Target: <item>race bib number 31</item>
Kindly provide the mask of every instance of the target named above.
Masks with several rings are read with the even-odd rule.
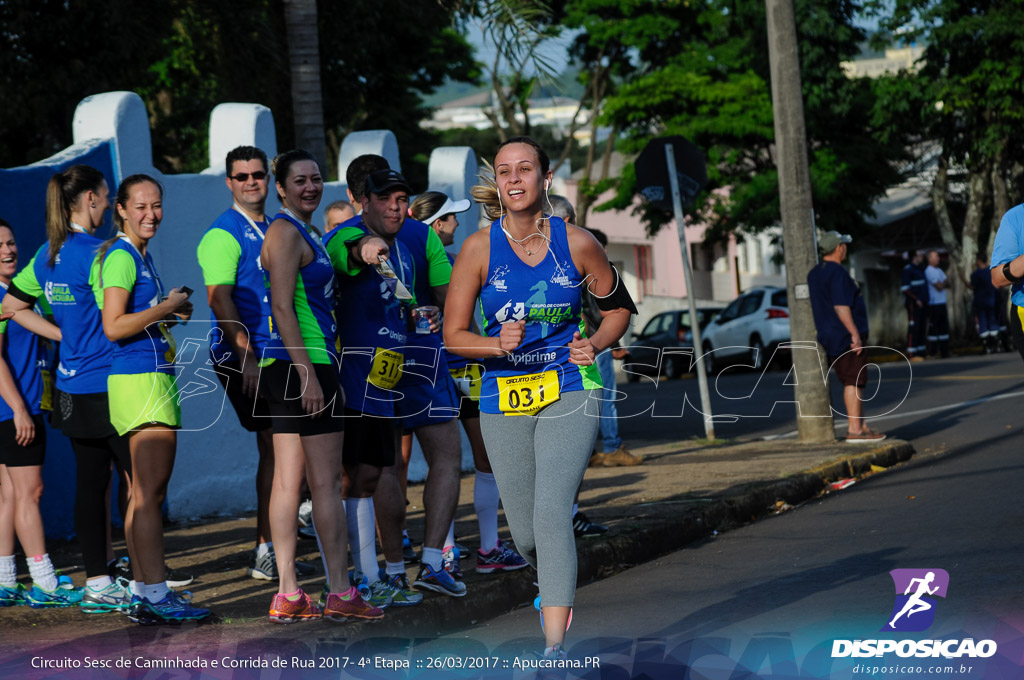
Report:
[[[366,377],[368,382],[380,388],[389,390],[393,389],[400,379],[404,362],[404,357],[402,353],[377,347],[375,352],[370,374]]]
[[[516,376],[496,377],[499,390],[499,409],[506,415],[512,416],[521,415],[534,415],[544,407],[560,399],[560,389],[557,371],[552,370],[540,373]]]

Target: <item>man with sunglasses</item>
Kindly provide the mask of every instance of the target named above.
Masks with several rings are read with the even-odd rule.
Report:
[[[197,249],[198,261],[203,270],[214,330],[211,334],[211,356],[215,370],[244,429],[256,433],[259,456],[256,479],[257,501],[257,546],[251,554],[247,573],[255,579],[276,581],[278,577],[268,517],[274,467],[271,421],[267,404],[256,392],[262,350],[273,332],[268,322],[270,311],[266,299],[264,274],[259,258],[268,223],[264,210],[270,182],[266,153],[248,145],[230,150],[226,158],[226,185],[233,198],[233,205],[216,219],[204,235]],[[310,575],[315,569],[307,564],[295,562],[300,577]]]

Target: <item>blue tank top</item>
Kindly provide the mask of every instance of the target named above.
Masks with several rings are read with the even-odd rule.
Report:
[[[41,372],[46,366],[46,358],[41,345],[40,338],[17,323],[9,320],[0,323],[0,331],[5,335],[3,353],[0,359],[7,362],[18,390],[26,406],[33,415],[42,413],[41,403],[43,392],[43,381]],[[0,397],[0,423],[14,418],[14,410]],[[5,295],[8,287],[0,281],[0,296]]]
[[[348,264],[348,244],[371,233],[358,217],[339,226],[326,236],[325,247],[338,274],[338,285],[341,293],[338,297],[337,310],[339,320],[340,380],[346,396],[346,408],[377,416],[394,416],[394,403],[400,396],[393,390],[402,376],[407,338],[406,325],[401,312],[401,303],[375,269],[364,265],[356,270]],[[391,250],[390,265],[403,281],[411,282],[411,264],[406,257],[402,258],[403,248]]]
[[[311,362],[315,364],[331,364],[336,351],[337,329],[334,312],[334,299],[335,281],[333,268],[322,243],[311,235],[305,225],[287,213],[279,212],[272,221],[282,218],[293,224],[313,250],[314,258],[306,265],[299,269],[293,303],[301,334]],[[272,317],[267,331],[268,343],[263,352],[263,357],[290,360],[290,356],[275,328]],[[272,301],[269,275],[264,275],[268,308]]]
[[[258,358],[270,340],[270,313],[268,293],[265,283],[265,274],[260,261],[262,247],[268,223],[264,222],[254,222],[250,224],[248,218],[232,207],[220,215],[206,232],[219,229],[228,233],[238,242],[241,252],[237,265],[235,281],[232,292],[232,299],[239,313],[239,318],[248,332],[250,344]],[[224,339],[223,334],[218,327],[216,316],[211,309],[213,329],[210,338],[210,347],[215,363],[238,362],[239,358],[232,344]]]
[[[75,231],[70,234],[59,250],[53,266],[49,264],[48,241],[39,249],[28,266],[14,278],[14,284],[18,290],[37,298],[44,297],[52,312],[55,322],[64,333],[56,374],[56,386],[62,391],[71,394],[85,394],[105,392],[115,345],[103,333],[101,313],[97,305],[92,283],[92,275],[97,252],[102,240],[85,232]]]
[[[139,334],[116,340],[110,375],[138,374],[158,372],[174,375],[176,350],[171,332],[162,321],[150,325]],[[127,300],[125,312],[131,314],[153,307],[160,303],[165,293],[151,254],[147,251],[144,258],[127,237],[122,236],[107,251],[103,265],[105,273],[111,256],[118,252],[125,252],[132,258],[135,268],[135,281]],[[103,283],[104,287],[109,287],[109,281]]]
[[[583,281],[571,258],[565,222],[553,216],[550,220],[550,243],[545,258],[535,266],[525,264],[512,249],[497,219],[490,227],[490,250],[487,279],[480,294],[485,336],[498,338],[502,322],[526,320],[523,343],[509,355],[486,359],[480,406],[482,412],[494,414],[511,411],[499,405],[499,397],[512,399],[510,406],[527,410],[532,404],[551,399],[556,387],[558,394],[602,387],[597,365],[583,367],[570,363],[568,346],[577,330],[585,336],[585,328],[581,317]]]

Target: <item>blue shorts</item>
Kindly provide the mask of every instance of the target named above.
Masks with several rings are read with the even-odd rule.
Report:
[[[439,425],[459,417],[459,405],[461,395],[445,364],[437,374],[435,380],[431,381],[419,376],[414,377],[407,373],[394,388],[403,397],[394,402],[394,415],[401,419],[402,428],[411,429],[425,425]]]

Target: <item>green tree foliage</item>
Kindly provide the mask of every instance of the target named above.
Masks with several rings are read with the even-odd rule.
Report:
[[[8,47],[0,52],[0,81],[6,98],[0,113],[0,149],[6,166],[35,162],[71,144],[70,125],[75,105],[87,95],[114,90],[136,90],[147,104],[153,129],[154,163],[164,172],[196,172],[206,167],[209,112],[216,104],[229,101],[258,102],[273,109],[281,150],[294,144],[282,0],[252,0],[243,5],[192,0],[157,0],[143,5],[125,0],[110,0],[101,5],[80,0],[0,0],[0,30]],[[451,13],[437,3],[394,0],[350,0],[342,9],[322,2],[319,21],[324,113],[332,164],[336,163],[337,145],[346,134],[355,130],[388,128],[396,133],[409,179],[417,186],[426,186],[426,161],[436,139],[418,125],[427,112],[419,97],[436,89],[445,79],[472,80],[480,77],[469,46],[453,25]]]
[[[647,2],[640,0],[593,0],[587,3],[614,17],[608,36],[622,42],[633,66],[628,78],[604,103],[602,121],[625,132],[624,151],[636,153],[653,137],[679,133],[706,152],[710,185],[693,209],[702,210],[712,226],[712,237],[738,227],[755,230],[778,224],[779,214],[777,178],[773,155],[774,134],[763,0],[726,0]],[[864,33],[852,24],[857,5],[850,0],[797,0],[796,7],[814,205],[820,225],[851,232],[862,229],[872,203],[898,176],[889,161],[901,153],[899,145],[877,142],[870,115],[874,96],[870,83],[845,78],[839,63],[856,55]],[[631,171],[620,177],[616,199],[600,207],[624,209],[632,204],[635,188]],[[656,231],[670,216],[645,207],[643,216],[651,231]],[[727,200],[713,198],[712,190],[729,187],[731,191]]]
[[[918,143],[923,147],[938,149],[932,192],[934,215],[950,257],[951,323],[955,333],[967,329],[968,292],[961,279],[973,269],[975,254],[989,255],[999,218],[1022,197],[1024,170],[1020,160],[1024,148],[1024,3],[1011,0],[896,0],[869,3],[881,16],[882,33],[875,40],[880,44],[915,41],[926,46],[917,71],[880,81],[876,115],[888,137]]]

